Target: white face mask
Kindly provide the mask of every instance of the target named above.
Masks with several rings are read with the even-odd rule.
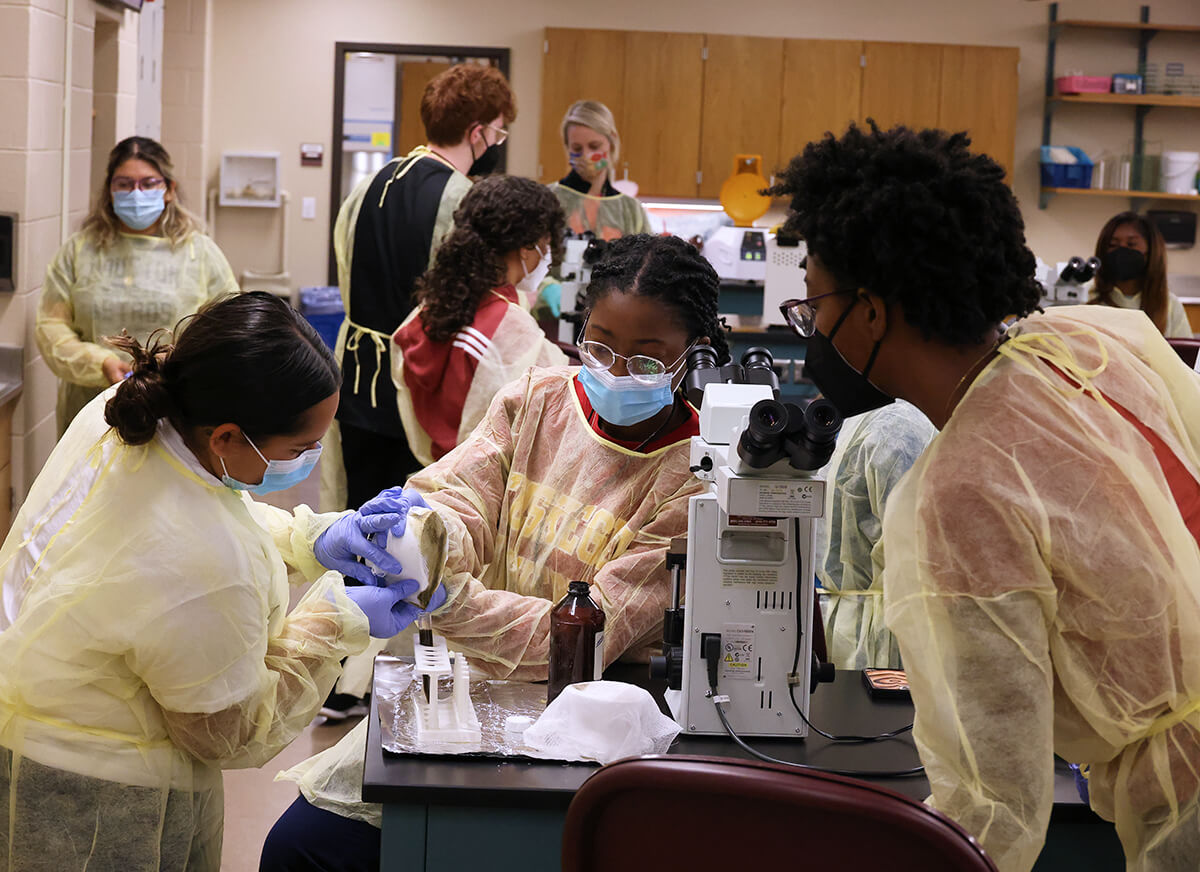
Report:
[[[537,266],[531,271],[526,268],[522,259],[522,267],[525,273],[524,277],[516,285],[517,291],[525,298],[536,300],[538,289],[548,273],[551,265],[551,250],[548,245],[546,252],[541,253],[541,258]]]

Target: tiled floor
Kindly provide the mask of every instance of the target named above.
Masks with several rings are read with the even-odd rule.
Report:
[[[222,872],[256,872],[264,839],[276,820],[299,794],[293,782],[277,782],[273,780],[277,773],[335,744],[356,724],[356,719],[334,726],[310,726],[287,748],[261,769],[227,771],[224,776],[225,802],[225,821]]]

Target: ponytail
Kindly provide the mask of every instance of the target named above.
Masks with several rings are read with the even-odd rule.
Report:
[[[132,356],[132,371],[105,405],[105,421],[117,431],[122,441],[130,445],[140,445],[149,442],[156,433],[158,421],[162,418],[171,418],[177,415],[171,394],[162,371],[161,361],[174,347],[162,340],[171,334],[161,329],[152,334],[145,347],[123,330],[120,336],[107,338],[110,345]]]

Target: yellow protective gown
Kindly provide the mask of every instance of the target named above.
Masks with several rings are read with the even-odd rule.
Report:
[[[595,196],[577,191],[559,182],[549,184],[566,213],[566,227],[577,235],[587,231],[593,232],[598,239],[609,241],[631,234],[652,232],[647,214],[637,199],[621,193],[609,196]]]
[[[597,435],[585,420],[571,381],[577,370],[565,368],[534,369],[499,393],[482,422],[466,442],[409,481],[448,525],[449,553],[444,579],[449,595],[447,604],[433,616],[433,629],[470,658],[473,666],[494,677],[541,681],[547,677],[549,613],[572,579],[590,581],[592,596],[606,613],[604,656],[606,666],[625,653],[641,658],[660,640],[663,612],[670,602],[670,582],[664,559],[671,539],[686,534],[688,499],[705,488],[689,471],[689,440],[683,439],[644,455],[619,447]],[[379,826],[380,806],[361,802],[365,721],[336,745],[279,776],[297,782],[304,797],[315,806]]]
[[[1145,315],[1105,306],[1062,307],[1024,320],[969,389],[946,425],[892,495],[884,520],[886,620],[899,641],[916,708],[915,738],[932,787],[932,803],[979,838],[1002,872],[1030,870],[1044,841],[1053,802],[1053,754],[1090,767],[1091,806],[1115,824],[1131,870],[1195,870],[1200,854],[1200,547],[1186,523],[1148,438],[1110,404],[1119,404],[1156,435],[1192,478],[1200,481],[1200,378],[1182,363]]]
[[[1167,318],[1164,336],[1171,338],[1193,338],[1193,332],[1182,301],[1172,293],[1168,293]],[[1112,295],[1113,305],[1119,308],[1141,310],[1141,294],[1127,295],[1116,289]],[[1094,281],[1088,283],[1085,288],[1090,303],[1096,303],[1097,297],[1094,293]]]
[[[223,816],[221,767],[260,767],[291,741],[313,717],[338,675],[340,659],[365,647],[368,637],[367,618],[345,594],[340,574],[324,571],[312,555],[312,543],[336,516],[315,516],[302,505],[294,516],[226,488],[199,465],[178,434],[165,421],[148,446],[126,447],[103,422],[104,394],[82,410],[38,476],[0,552],[3,610],[0,620],[0,870],[219,870]],[[289,615],[289,570],[293,581],[316,581]]]
[[[817,574],[823,589],[822,608],[829,659],[840,669],[897,668],[902,666],[898,647],[891,632],[885,627],[882,604],[883,574],[882,524],[886,504],[896,485],[936,435],[936,429],[915,406],[901,400],[846,421],[826,473],[826,517],[819,522],[817,541],[824,558],[817,561]]]
[[[164,237],[121,234],[108,249],[98,248],[87,234],[80,231],[67,240],[48,267],[35,325],[35,340],[50,369],[60,380],[57,409],[58,431],[60,435],[82,407],[110,384],[100,368],[105,359],[115,356],[127,361],[129,357],[104,343],[102,337],[119,334],[123,328],[144,344],[154,330],[174,327],[180,319],[197,311],[205,302],[239,289],[229,264],[215,243],[203,233],[193,232],[175,246]]]

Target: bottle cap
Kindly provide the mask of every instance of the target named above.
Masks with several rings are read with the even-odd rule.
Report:
[[[532,717],[517,715],[507,716],[505,723],[505,732],[519,735],[524,733],[533,723]]]
[[[588,582],[584,581],[571,581],[569,584],[569,592],[577,594],[586,595],[590,594],[590,587]]]

